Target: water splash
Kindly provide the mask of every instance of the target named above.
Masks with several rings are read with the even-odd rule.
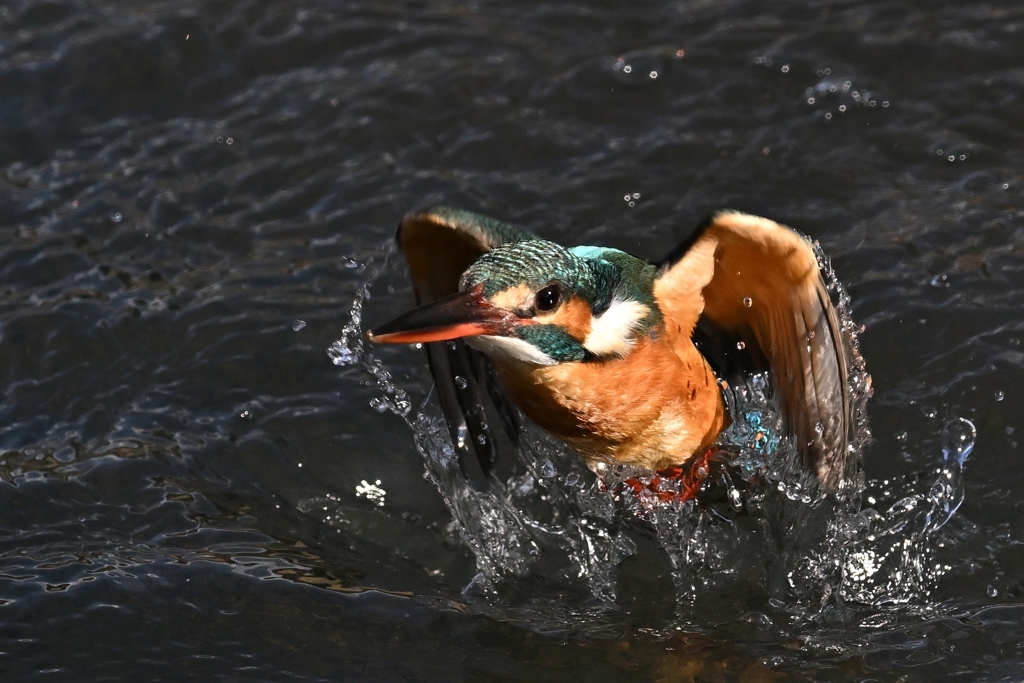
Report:
[[[350,317],[349,321],[342,330],[341,337],[332,343],[326,351],[334,366],[349,366],[358,364],[363,356],[364,350],[363,336],[361,327],[362,311],[365,301],[368,297],[370,284],[380,275],[378,271],[371,274],[370,279],[359,287],[351,305],[349,313]]]
[[[342,337],[327,350],[335,365],[359,367],[373,377],[382,393],[370,402],[377,411],[399,414],[409,426],[425,465],[425,476],[436,485],[452,515],[458,533],[475,554],[478,572],[466,595],[493,599],[521,580],[542,575],[547,583],[580,588],[606,607],[616,602],[618,565],[638,550],[634,535],[639,526],[653,531],[671,566],[677,603],[683,613],[730,588],[758,586],[776,603],[814,612],[840,600],[875,605],[902,603],[924,596],[937,575],[929,560],[929,539],[955,512],[963,499],[962,469],[975,441],[973,425],[962,419],[950,421],[944,433],[944,465],[928,495],[904,497],[884,513],[860,506],[864,483],[860,457],[870,437],[866,406],[873,389],[856,341],[860,329],[849,315],[850,299],[816,244],[819,265],[836,305],[847,366],[851,415],[846,468],[838,491],[823,491],[788,438],[767,378],[760,374],[737,386],[721,384],[733,423],[720,440],[752,486],[727,488],[722,510],[703,510],[694,502],[665,502],[643,494],[622,496],[620,484],[630,479],[648,484],[655,473],[622,465],[599,466],[595,475],[563,444],[532,427],[523,427],[516,456],[500,463],[486,492],[470,486],[461,470],[441,410],[430,396],[414,416],[408,394],[396,385],[383,363],[364,347],[361,325],[362,309],[374,281],[390,264],[390,250],[372,267],[354,299]]]
[[[370,287],[390,266],[396,251],[393,242],[389,241],[385,246],[379,247],[363,267],[368,276],[358,288],[349,310],[349,322],[343,327],[341,336],[328,347],[327,354],[335,366],[357,366],[372,376],[384,394],[371,400],[370,405],[380,413],[391,412],[401,417],[413,427],[408,417],[412,409],[412,404],[406,391],[396,386],[390,373],[379,359],[366,351],[362,326],[362,315],[364,304],[370,297]]]
[[[907,496],[897,501],[884,513],[868,507],[847,521],[836,536],[845,553],[841,594],[844,599],[877,607],[910,603],[928,595],[933,584],[943,570],[932,561],[932,536],[946,524],[964,500],[963,467],[973,449],[976,437],[975,426],[968,420],[961,417],[948,421],[942,431],[943,464],[938,470],[936,479],[927,494]]]
[[[518,462],[504,464],[509,471],[502,476],[493,478],[486,492],[468,486],[457,460],[440,408],[429,401],[418,415],[414,427],[415,443],[425,462],[428,478],[439,488],[457,524],[460,535],[474,551],[479,574],[470,587],[470,592],[493,593],[503,581],[538,573],[556,582],[583,587],[601,602],[614,602],[617,564],[636,551],[634,543],[618,524],[614,503],[579,457],[550,437],[528,428],[522,435]]]

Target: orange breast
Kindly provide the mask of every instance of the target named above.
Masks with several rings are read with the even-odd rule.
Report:
[[[724,407],[715,377],[700,353],[690,344],[681,351],[645,336],[625,358],[544,366],[500,363],[499,370],[511,394],[523,411],[541,427],[570,444],[589,460],[616,460],[657,469],[683,463],[712,443],[725,424]]]

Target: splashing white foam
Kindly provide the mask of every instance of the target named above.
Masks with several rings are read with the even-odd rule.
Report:
[[[382,393],[371,402],[377,409],[402,416],[411,429],[428,477],[439,489],[462,539],[473,550],[479,574],[467,589],[469,595],[495,596],[506,585],[531,576],[584,589],[604,605],[615,604],[619,563],[637,552],[636,528],[651,528],[670,563],[680,612],[689,614],[705,598],[736,587],[760,586],[775,603],[817,612],[842,600],[874,605],[899,604],[925,596],[938,571],[929,561],[929,541],[963,501],[962,467],[973,446],[973,425],[962,419],[947,424],[944,465],[928,495],[904,497],[885,512],[860,508],[864,482],[860,464],[862,450],[870,438],[866,408],[872,385],[857,347],[858,328],[849,315],[850,299],[816,246],[823,277],[835,299],[848,366],[849,401],[853,415],[848,436],[850,453],[846,474],[837,492],[823,492],[787,438],[766,377],[756,376],[742,386],[722,386],[734,422],[721,439],[754,484],[744,491],[727,490],[727,502],[744,513],[735,518],[701,510],[694,501],[666,502],[616,494],[617,484],[629,479],[648,482],[654,473],[625,466],[605,466],[596,478],[566,446],[531,427],[524,428],[513,462],[499,462],[486,492],[471,487],[461,471],[439,406],[429,399],[413,417],[408,393],[398,387],[384,365],[362,345],[361,311],[370,286],[388,264],[386,257],[373,269],[353,300],[350,322],[328,352],[335,364],[357,366],[373,377]]]

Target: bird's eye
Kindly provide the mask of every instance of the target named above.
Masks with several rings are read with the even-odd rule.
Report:
[[[561,288],[557,285],[550,285],[537,292],[535,299],[537,310],[545,312],[552,311],[559,305],[561,297]]]

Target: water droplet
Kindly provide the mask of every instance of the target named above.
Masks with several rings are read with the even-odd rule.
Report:
[[[243,418],[247,418],[251,417],[251,414],[249,410],[245,410],[240,413],[240,417]]]
[[[369,405],[380,413],[386,413],[390,408],[390,404],[385,398],[381,397],[376,397],[370,401]]]
[[[631,201],[628,204],[629,207],[633,207],[635,206],[635,202]]]
[[[121,222],[122,218],[122,214],[119,212],[117,212],[113,214],[112,218],[113,222],[117,223]]]
[[[955,160],[955,156],[953,155],[949,155],[948,157],[948,161],[952,162]]]
[[[656,52],[639,50],[618,57],[612,66],[612,75],[619,82],[628,86],[647,86],[652,84],[664,70],[665,64],[663,57]]]
[[[544,460],[540,466],[540,470],[543,477],[548,478],[555,476],[556,470],[553,464],[550,460]]]
[[[467,388],[468,384],[467,380],[464,377],[456,375],[454,379],[455,384],[461,389]]]
[[[358,362],[359,358],[359,349],[350,349],[343,340],[336,340],[328,349],[327,353],[333,364],[337,366],[345,366],[352,365]]]
[[[628,202],[631,198],[631,195],[627,193],[624,197],[624,200]]]
[[[633,193],[632,196],[633,200],[638,199],[641,197],[640,193]]]
[[[790,69],[790,66],[788,65],[783,65],[781,68],[781,72],[784,73],[788,73]]]
[[[457,349],[457,345],[455,341],[453,340],[449,340],[446,344],[448,348],[449,349],[453,351]]]
[[[742,510],[743,506],[742,498],[740,493],[735,487],[729,487],[727,494],[730,504],[734,511],[738,512]]]
[[[1010,426],[1005,427],[1005,434],[1010,435],[1014,434],[1014,427]]]
[[[900,442],[905,442],[908,437],[908,432],[904,430],[895,434],[895,439]]]
[[[827,120],[831,120],[832,116],[832,114],[830,113],[826,113],[825,115],[825,119]]]
[[[741,341],[736,342],[736,349],[741,350],[745,349],[745,342]]]
[[[743,305],[748,308],[752,307],[752,299],[749,297],[745,297],[743,300]]]
[[[841,113],[846,111],[847,108],[845,104],[841,105],[840,105],[838,109]]]
[[[377,479],[372,485],[364,479],[355,488],[356,497],[364,497],[379,507],[384,507],[386,492],[381,486],[381,480]]]
[[[813,97],[811,97],[807,99],[807,103],[810,105],[816,104],[815,103],[815,98]]]
[[[952,420],[945,425],[942,435],[942,448],[944,457],[947,462],[954,458],[961,465],[965,462],[973,449],[976,437],[976,428],[970,420],[960,417]]]
[[[224,141],[229,145],[232,145],[234,141],[233,138],[229,137]]]
[[[479,434],[476,438],[477,443],[482,446],[486,445],[487,441],[486,436],[483,434]]]
[[[468,430],[467,425],[463,424],[458,427],[457,434],[457,446],[460,448],[464,448],[466,444],[466,440],[468,436]]]
[[[1003,401],[1005,397],[1005,396],[1003,391],[999,391],[997,390],[994,395],[995,400],[998,401]]]
[[[303,329],[306,325],[305,320],[297,319],[292,323],[291,327],[293,331],[297,332]]]
[[[824,430],[824,426],[822,422],[817,422],[815,425],[815,431],[819,436],[823,434]]]
[[[565,481],[566,485],[571,486],[575,486],[579,481],[579,473],[573,472],[567,476]]]
[[[988,585],[986,589],[987,595],[992,598],[997,597],[998,593],[998,589],[991,585]]]

